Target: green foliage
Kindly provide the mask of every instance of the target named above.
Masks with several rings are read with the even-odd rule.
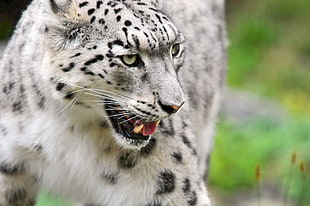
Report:
[[[40,194],[39,198],[38,198],[36,206],[71,206],[70,204],[64,203],[65,202],[57,198],[53,197],[50,196],[44,193],[42,194]]]
[[[212,186],[227,192],[232,192],[237,191],[243,188],[254,188],[255,182],[255,169],[256,165],[262,165],[263,171],[263,181],[277,184],[284,187],[288,177],[290,176],[289,171],[291,166],[291,154],[295,149],[303,159],[306,165],[310,165],[310,153],[309,149],[310,141],[310,129],[309,127],[310,119],[299,120],[295,119],[289,122],[281,122],[263,118],[261,119],[255,119],[242,123],[242,125],[232,125],[224,122],[219,124],[218,133],[216,139],[216,144],[213,152],[211,164],[211,170],[209,182]],[[293,176],[289,194],[297,201],[305,193],[309,195],[310,188],[310,184],[309,180],[310,172],[306,170],[304,180],[301,179],[301,173],[295,164],[295,172]],[[305,184],[306,180],[309,184]]]
[[[304,160],[306,166],[310,165],[310,154],[309,150],[310,140],[310,75],[309,71],[310,65],[310,23],[309,0],[300,0],[296,1],[286,0],[261,0],[259,1],[227,1],[229,10],[227,18],[228,22],[228,33],[230,42],[229,55],[228,85],[268,96],[279,102],[289,110],[291,115],[288,120],[278,121],[273,121],[269,119],[255,119],[245,122],[240,125],[233,125],[223,121],[219,124],[216,144],[211,163],[210,184],[221,190],[232,193],[244,188],[254,188],[255,182],[255,165],[262,165],[263,171],[263,181],[277,184],[286,192],[285,186],[289,178],[291,177],[288,195],[295,201],[298,206],[308,205],[310,201],[310,177],[309,169],[302,175],[297,165],[291,165],[290,156],[293,151],[297,151]]]
[[[310,29],[310,23],[306,20],[310,19],[310,13],[307,8],[309,7],[309,0],[300,0],[296,1],[286,0],[263,0],[259,1],[242,1],[239,7],[234,4],[234,10],[228,12],[228,29],[229,39],[231,43],[229,50],[229,61],[228,82],[230,86],[238,87],[275,98],[282,103],[294,114],[310,113],[310,77],[309,73],[310,63],[310,41],[309,37]]]

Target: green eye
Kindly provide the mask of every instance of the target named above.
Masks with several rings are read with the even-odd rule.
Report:
[[[181,48],[180,44],[179,43],[175,43],[177,44],[172,45],[171,50],[171,54],[173,58],[177,57],[179,55]]]
[[[131,55],[127,55],[121,56],[121,59],[124,64],[128,66],[132,66],[132,67],[137,65],[139,58],[137,54],[129,54]]]

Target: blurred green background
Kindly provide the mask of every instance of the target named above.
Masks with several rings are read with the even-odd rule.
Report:
[[[242,0],[228,0],[227,14],[228,36],[230,41],[229,52],[229,67],[227,81],[229,87],[241,94],[245,91],[256,94],[260,100],[258,106],[252,108],[253,112],[260,114],[259,110],[263,110],[268,107],[271,100],[275,102],[268,115],[253,115],[237,122],[226,119],[227,113],[223,112],[219,121],[215,147],[211,163],[211,172],[209,180],[210,187],[227,195],[232,195],[245,190],[256,190],[257,184],[255,180],[255,169],[258,164],[262,169],[262,180],[258,184],[267,185],[275,185],[280,193],[279,197],[284,203],[287,195],[291,199],[292,205],[305,206],[310,206],[310,175],[308,167],[310,166],[310,25],[310,0],[262,0],[258,1]],[[293,151],[297,153],[297,159],[294,165],[291,160]],[[301,172],[300,164],[306,165],[306,170]],[[272,110],[279,110],[275,116]],[[225,97],[226,105],[230,104]],[[248,93],[243,94],[248,97]]]
[[[241,192],[248,191],[257,191],[258,186],[263,187],[272,185],[279,192],[278,197],[285,204],[287,197],[295,206],[310,206],[310,200],[310,71],[310,0],[262,0],[258,1],[242,0],[227,0],[227,15],[228,37],[230,42],[229,51],[229,66],[227,82],[230,91],[234,91],[230,97],[224,98],[224,107],[232,107],[235,93],[246,99],[258,99],[249,109],[251,115],[242,115],[243,111],[232,112],[224,108],[220,115],[214,149],[211,162],[211,168],[208,185],[212,191],[228,201]],[[0,39],[7,39],[11,34],[15,20],[20,16],[20,11],[29,1],[13,0],[8,3],[0,2]],[[41,194],[38,205],[43,206],[61,206],[65,204]],[[262,170],[260,182],[255,181],[255,168],[259,165]],[[296,162],[291,160],[294,151],[297,155]],[[242,99],[236,104],[242,107],[245,103]],[[238,118],[239,113],[245,118]],[[301,166],[305,166],[305,170],[302,170]]]

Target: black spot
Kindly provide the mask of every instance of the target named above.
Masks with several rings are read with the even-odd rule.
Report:
[[[186,146],[192,150],[192,154],[195,155],[197,155],[197,152],[195,148],[193,148],[191,143],[185,134],[181,134],[181,137],[183,142]]]
[[[149,80],[149,77],[147,72],[146,72],[144,73],[143,73],[141,77],[140,76],[141,81],[145,82]]]
[[[114,12],[115,14],[119,13],[122,9],[120,8],[116,9],[114,9]]]
[[[104,15],[105,14],[106,16],[109,12],[109,9],[105,9]]]
[[[91,59],[84,63],[85,66],[89,66],[90,65],[99,62],[97,61],[101,61],[105,58],[104,57],[103,55],[96,55],[95,58]]]
[[[157,14],[155,14],[156,18],[159,20],[160,24],[164,24],[163,23],[160,16]]]
[[[147,4],[142,2],[138,2],[137,5],[147,5]]]
[[[62,71],[67,72],[71,71],[75,66],[75,63],[71,62],[68,66],[68,67],[62,69]]]
[[[87,6],[89,2],[83,2],[79,4],[80,9],[81,8]]]
[[[121,19],[121,16],[119,14],[116,18],[116,19],[118,23]]]
[[[142,104],[146,104],[146,102],[144,101],[137,101],[137,102]]]
[[[123,41],[119,40],[115,40],[115,42],[114,40],[112,44],[119,45],[120,46],[124,46],[124,45]]]
[[[90,21],[91,25],[96,19],[96,18],[97,17],[93,16]]]
[[[113,184],[117,184],[118,180],[118,176],[119,175],[115,174],[106,173],[105,172],[101,175],[102,179],[103,179],[110,184],[115,185]]]
[[[67,84],[59,82],[56,87],[56,90],[59,91],[63,89],[66,85]]]
[[[95,11],[95,9],[93,8],[88,10],[88,15],[92,15]]]
[[[188,206],[193,206],[197,205],[197,195],[195,191],[192,191],[187,202],[188,204]]]
[[[6,128],[0,124],[1,132],[3,135],[4,136],[5,136],[9,133],[8,132],[7,128]]]
[[[126,153],[122,155],[119,159],[119,164],[121,168],[126,169],[130,169],[134,167],[136,167],[134,166],[138,163],[137,162],[136,158],[132,156],[129,152],[126,152]]]
[[[80,70],[84,72],[84,74],[89,75],[93,75],[91,76],[96,75],[86,67],[82,67]]]
[[[111,62],[109,66],[112,67],[119,65],[113,62],[112,63]]]
[[[41,91],[38,85],[34,84],[33,86],[32,84],[32,87],[37,95],[37,102],[38,106],[42,109],[44,109],[46,98],[42,92]],[[51,81],[53,81],[53,78],[51,78]]]
[[[188,124],[184,121],[182,121],[182,127],[184,130],[187,126],[188,128]]]
[[[151,138],[149,141],[149,143],[145,146],[141,148],[140,153],[140,154],[144,156],[149,155],[150,155],[152,151],[153,151],[156,146],[156,142],[157,143],[155,138]]]
[[[137,47],[139,50],[140,46],[140,42],[137,36],[132,34],[132,37],[136,45],[136,49]]]
[[[15,82],[9,82],[8,85],[4,86],[2,91],[6,94],[9,94],[12,89],[14,88],[15,84]]]
[[[158,116],[151,113],[147,111],[145,111],[135,106],[133,107],[140,112],[145,114],[149,116],[155,117],[159,117]]]
[[[159,201],[152,201],[148,203],[144,206],[162,206],[162,203]]]
[[[70,57],[71,58],[77,57],[81,55],[81,53],[76,53],[76,54]]]
[[[114,56],[112,52],[110,50],[106,55],[107,58],[113,58]]]
[[[165,194],[173,192],[175,188],[175,176],[171,171],[167,170],[168,171],[163,171],[159,173],[158,188],[156,194]]]
[[[103,3],[101,0],[99,0],[100,1],[97,1],[96,9],[97,7],[97,9],[101,9],[100,8]]]
[[[104,75],[103,75],[99,73],[98,76],[103,79],[104,79]]]
[[[22,102],[20,101],[13,103],[13,108],[12,106],[13,112],[17,112],[22,110]]]
[[[22,173],[24,169],[23,170],[23,165],[11,165],[7,163],[3,162],[1,163],[0,164],[0,172],[7,175],[17,175]]]
[[[24,93],[25,92],[25,88],[23,84],[21,84],[20,87],[20,93]]]
[[[171,137],[173,137],[175,133],[172,123],[173,122],[169,119],[168,119],[161,121],[161,124],[159,126],[159,128],[163,135]]]
[[[43,148],[41,145],[38,144],[34,146],[34,150],[37,152],[41,152]]]
[[[175,152],[170,155],[174,158],[173,159],[178,163],[181,163],[183,159],[182,154],[181,152]]]
[[[98,23],[99,22],[101,24],[105,24],[105,21],[103,18],[99,19]]]
[[[104,58],[104,56],[99,54],[100,55],[97,55],[95,56],[97,60],[102,61]],[[95,50],[95,45],[94,48]],[[97,48],[97,47],[96,46],[96,48]]]
[[[191,186],[190,180],[187,178],[186,177],[183,181],[183,187],[182,187],[184,194],[188,194],[190,192]]]
[[[27,195],[27,193],[25,189],[23,188],[17,188],[10,190],[6,192],[6,199],[8,203],[12,204],[17,205],[18,202],[23,201],[24,201]]]
[[[125,26],[131,26],[132,24],[132,22],[128,20],[127,20],[124,22]]]
[[[68,92],[64,97],[66,99],[73,99],[75,96],[76,95],[72,92]]]

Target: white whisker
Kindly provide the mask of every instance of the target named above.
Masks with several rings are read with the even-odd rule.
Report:
[[[69,102],[69,103],[56,113],[61,114],[63,112],[71,105],[71,109],[72,109],[74,104],[75,104],[76,99],[78,98],[77,95]]]
[[[109,106],[109,108],[105,110],[110,111],[129,111],[131,110],[117,108],[110,108]]]
[[[118,102],[112,101],[95,100],[83,100],[86,102],[91,102],[98,103],[98,105],[116,105],[116,104],[121,106],[125,106],[126,104]]]
[[[72,104],[70,110],[72,110],[74,106],[77,102],[79,97],[78,93],[73,99]]]
[[[126,122],[130,121],[138,117],[136,115],[132,117],[121,122],[119,123],[122,124]]]
[[[124,116],[131,113],[119,113],[121,114],[109,115],[107,116],[110,117],[117,117],[121,116],[121,118],[124,117],[126,117]]]
[[[87,92],[84,94],[88,95],[101,98],[106,97],[113,99],[111,100],[116,100],[116,102],[125,103],[126,101],[127,100],[116,98],[118,97],[110,96],[112,95],[100,94]]]
[[[92,89],[95,91],[99,93],[106,93],[117,96],[121,98],[125,98],[130,100],[134,99],[133,98],[123,95],[108,91],[99,89]]]
[[[123,95],[118,94],[113,92],[100,89],[91,89],[83,87],[82,87],[75,85],[67,83],[66,84],[73,87],[80,88],[82,92],[84,89],[84,91],[88,91],[101,96],[106,96],[114,98],[115,98],[132,99],[134,99]]]

